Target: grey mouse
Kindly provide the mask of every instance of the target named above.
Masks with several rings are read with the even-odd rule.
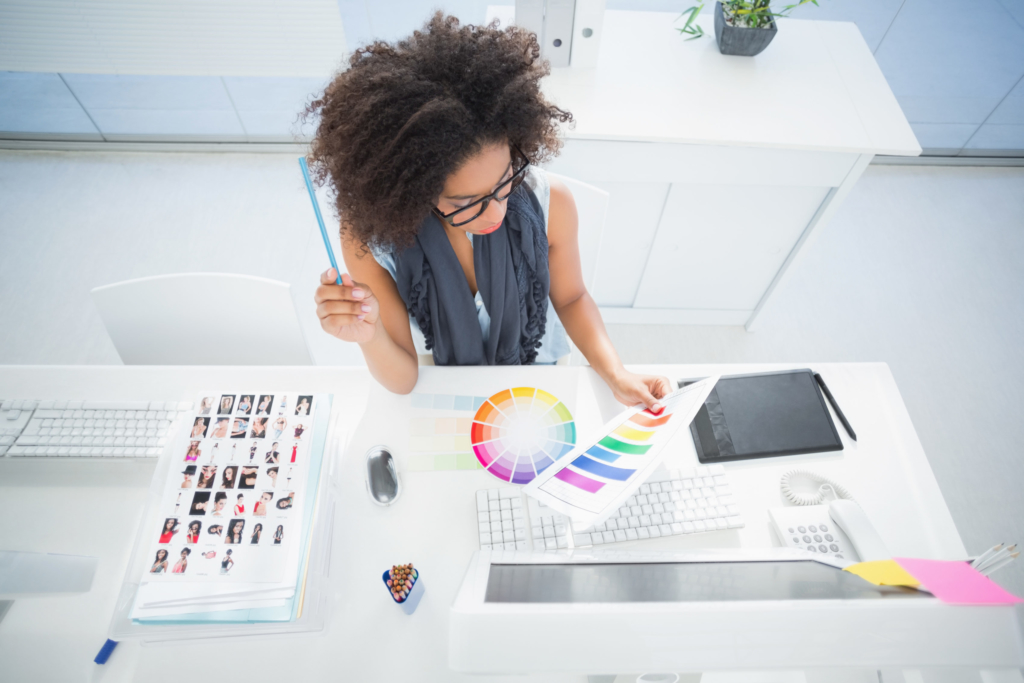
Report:
[[[378,505],[387,506],[393,503],[398,497],[401,491],[400,482],[395,461],[387,446],[375,446],[366,453],[366,484],[371,500]]]

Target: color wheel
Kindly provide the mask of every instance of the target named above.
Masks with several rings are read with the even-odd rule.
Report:
[[[575,447],[576,432],[572,416],[565,404],[548,392],[530,387],[517,387],[496,393],[483,403],[475,415],[471,433],[471,441],[476,458],[487,471],[502,480],[517,484],[527,484],[541,472]]]

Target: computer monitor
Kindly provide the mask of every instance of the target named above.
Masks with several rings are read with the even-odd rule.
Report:
[[[764,549],[663,553],[596,550],[566,554],[483,550],[474,555],[451,610],[449,665],[455,670],[470,673],[564,672],[610,674],[643,671],[689,671],[821,667],[945,666],[1018,667],[1024,662],[1018,615],[1013,608],[949,606],[920,590],[875,586],[842,569],[844,562],[794,549]]]

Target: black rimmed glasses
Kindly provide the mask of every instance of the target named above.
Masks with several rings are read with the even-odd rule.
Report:
[[[436,216],[453,227],[461,227],[471,222],[480,216],[487,208],[491,201],[505,201],[521,185],[530,162],[524,154],[513,144],[512,149],[514,153],[513,164],[514,172],[512,177],[498,185],[493,192],[470,204],[447,214],[442,214],[436,207],[432,208]]]

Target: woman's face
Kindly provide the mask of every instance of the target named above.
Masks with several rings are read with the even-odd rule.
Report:
[[[236,534],[241,533],[243,526],[243,522],[236,522],[233,527],[233,532],[231,533]]]
[[[181,555],[180,555],[182,559],[184,559],[186,558],[188,554],[186,550],[182,550]]]
[[[215,506],[216,511],[220,511],[224,508],[225,501],[224,499],[220,499],[216,501]]]
[[[166,550],[161,549],[160,551],[159,549],[157,556],[157,560],[158,562],[162,561],[166,558],[168,554]]]
[[[441,213],[448,214],[466,206],[493,192],[498,185],[510,178],[513,172],[511,164],[511,152],[507,143],[499,143],[485,146],[446,179],[445,185],[436,207]],[[505,216],[506,202],[490,201],[485,211],[471,222],[456,228],[470,233],[482,235],[493,232],[499,228]]]
[[[198,523],[194,523],[190,525],[190,533],[195,534],[199,532],[199,527]]]
[[[267,503],[269,503],[271,499],[271,494],[267,493],[263,493],[261,497],[262,502]]]
[[[165,523],[165,531],[168,531],[172,529],[174,524],[174,520],[170,519],[168,519]]]

